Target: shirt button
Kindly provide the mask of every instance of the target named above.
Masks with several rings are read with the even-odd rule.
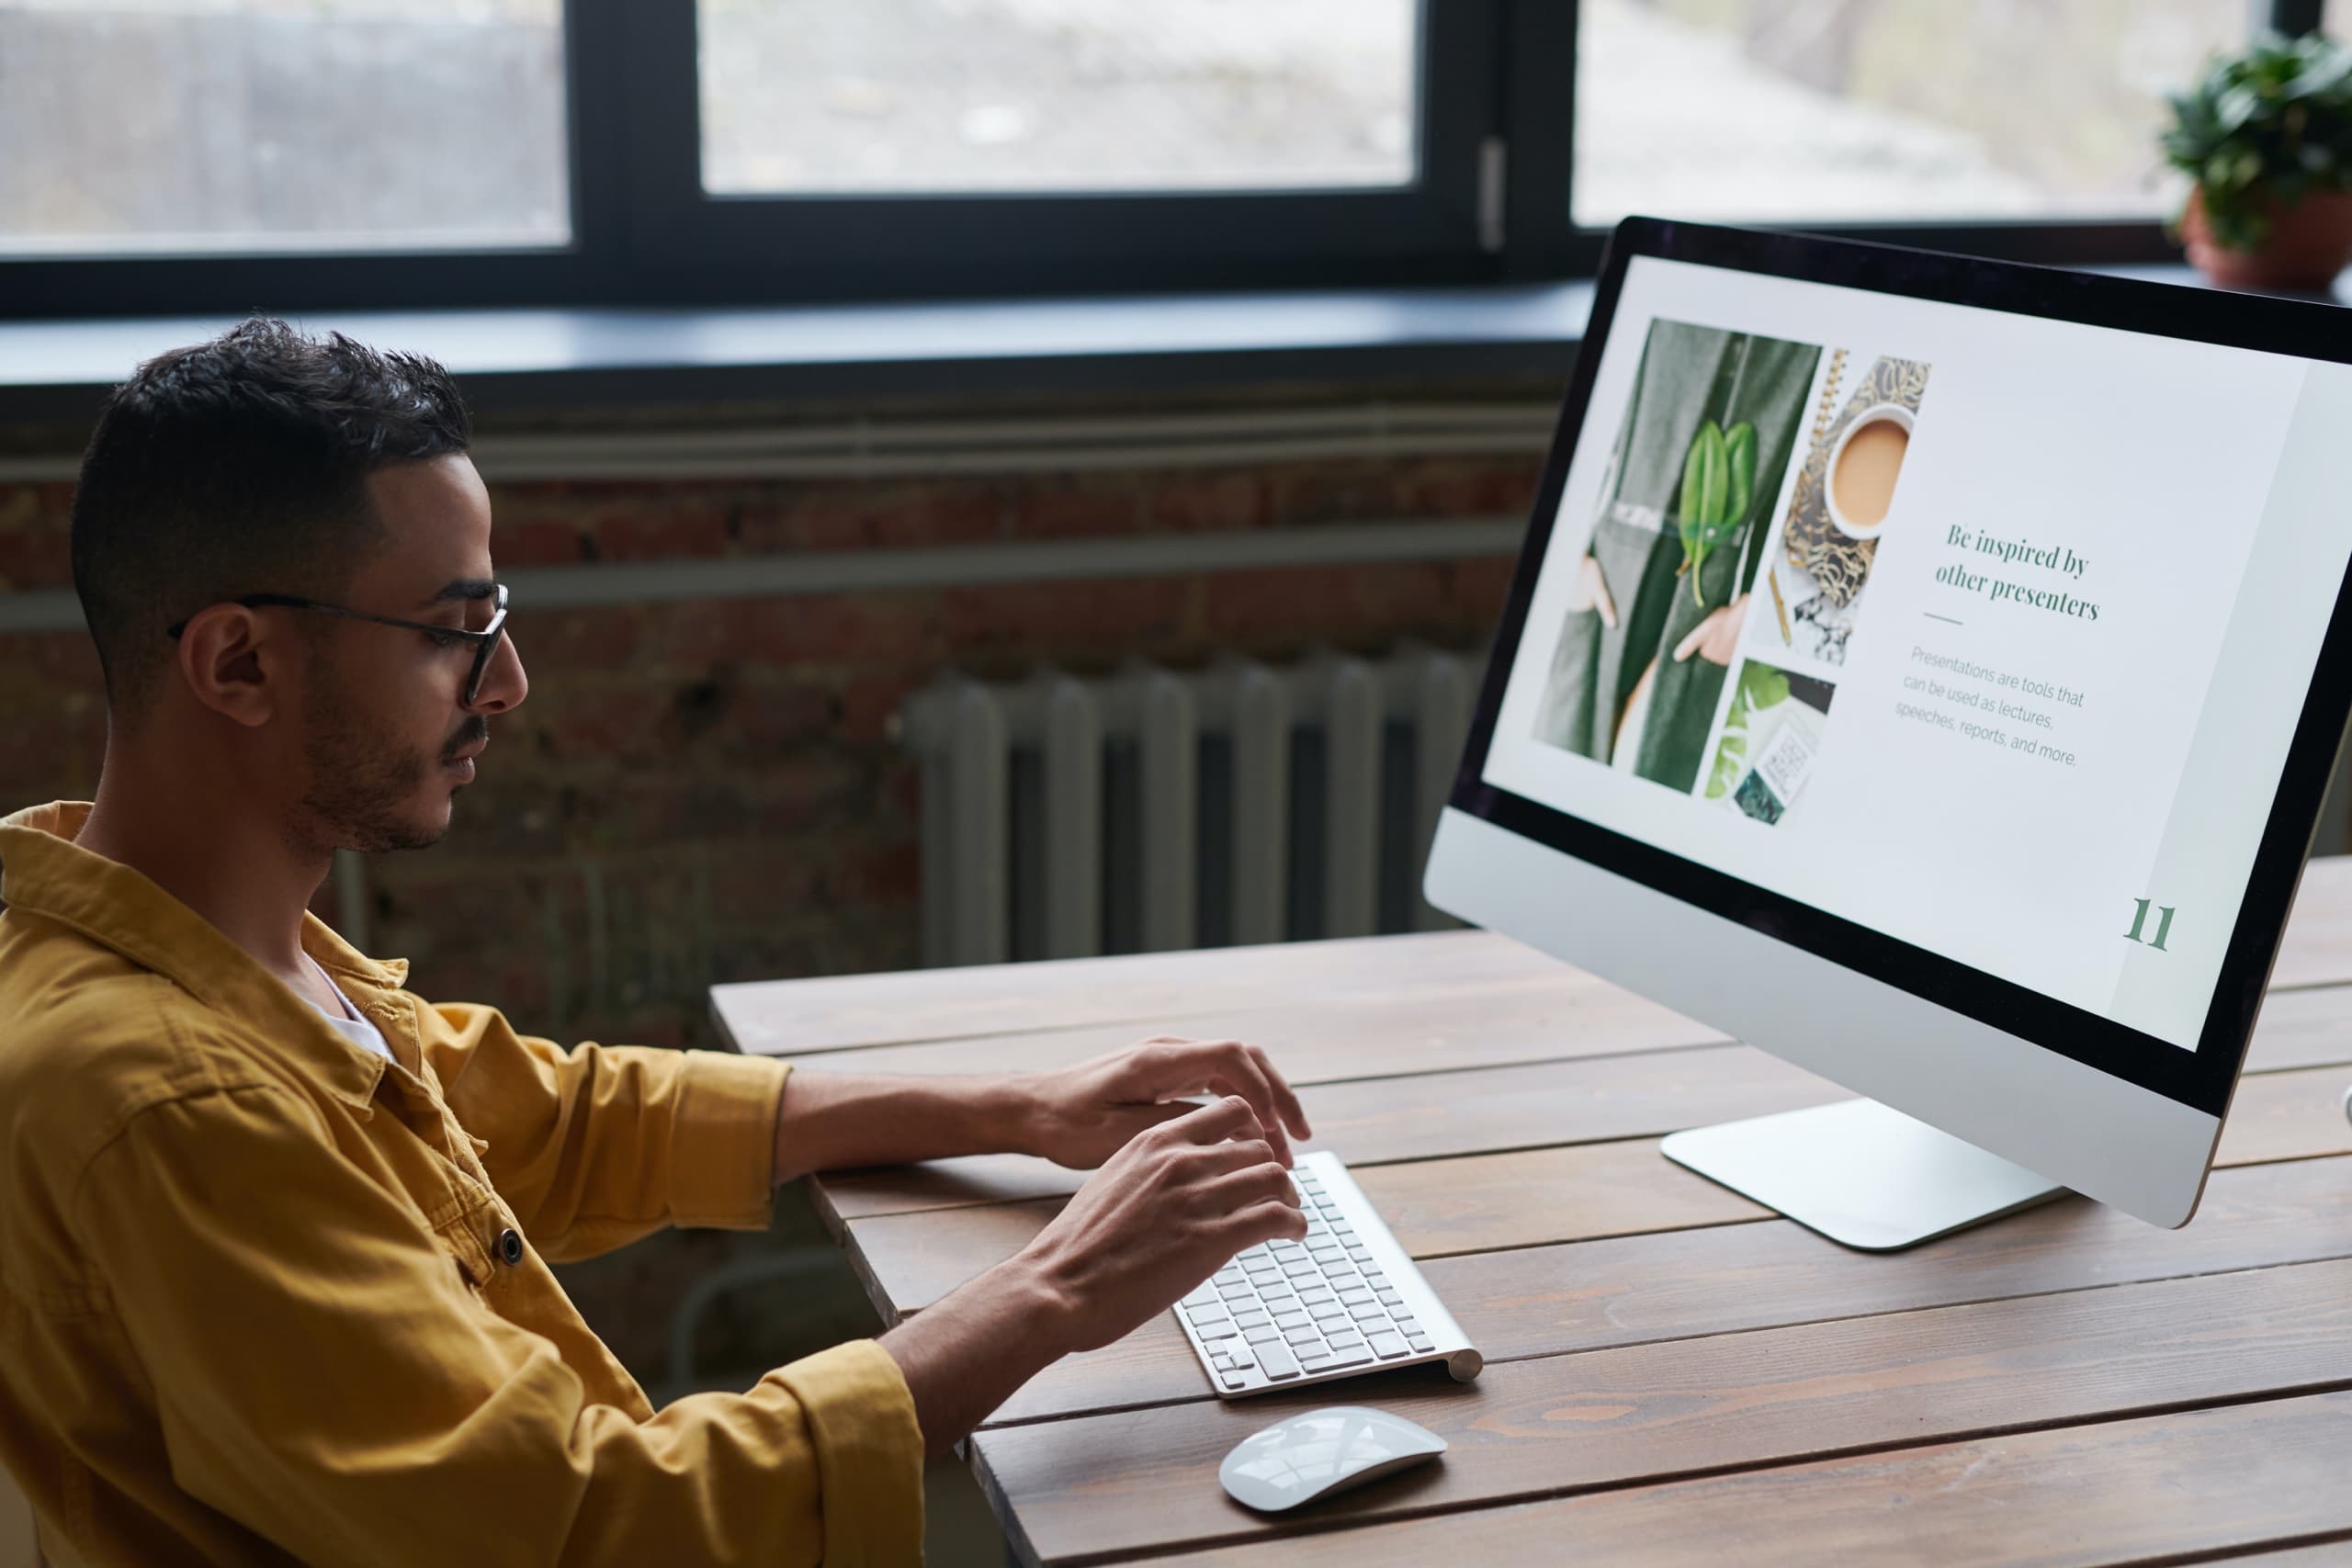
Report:
[[[503,1261],[510,1266],[520,1264],[524,1251],[523,1240],[517,1232],[510,1227],[503,1230],[497,1240],[497,1251]]]

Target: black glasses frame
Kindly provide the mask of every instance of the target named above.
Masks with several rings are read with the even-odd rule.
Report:
[[[295,595],[266,593],[246,595],[227,602],[248,607],[285,607],[301,609],[424,632],[446,648],[471,642],[476,649],[462,701],[467,707],[474,705],[491,657],[503,633],[503,625],[508,614],[509,590],[503,583],[494,583],[493,615],[486,627],[477,631],[375,615]],[[189,622],[184,620],[166,628],[168,637],[177,640]]]

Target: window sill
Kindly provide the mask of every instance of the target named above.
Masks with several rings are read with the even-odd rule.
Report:
[[[302,324],[432,355],[455,371],[481,412],[559,411],[686,403],[1179,387],[1278,379],[1347,380],[1410,376],[1566,375],[1591,310],[1593,284],[1582,281],[1514,287],[780,309],[559,309],[318,314]],[[0,322],[0,423],[62,423],[90,419],[99,395],[148,355],[221,332],[231,317]]]
[[[477,411],[559,412],[682,404],[1160,389],[1247,382],[1373,380],[1410,377],[1533,376],[1565,378],[1591,311],[1593,284],[1570,282],[1487,288],[760,309],[556,309],[320,314],[303,323],[435,355],[458,374]],[[98,397],[145,356],[219,333],[231,318],[180,317],[124,320],[0,321],[0,424],[81,425],[93,416]],[[2177,285],[2206,286],[2193,268],[2177,264],[2090,269]]]

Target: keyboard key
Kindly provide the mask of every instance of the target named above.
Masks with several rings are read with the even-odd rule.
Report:
[[[1229,1321],[1204,1325],[1195,1323],[1193,1331],[1204,1343],[1238,1337],[1240,1331]]]
[[[1375,1302],[1365,1302],[1350,1307],[1351,1314],[1360,1323],[1373,1323],[1385,1325],[1388,1320],[1386,1311]]]
[[[1248,1329],[1242,1337],[1246,1343],[1255,1345],[1280,1342],[1283,1331],[1270,1325]]]
[[[1329,1350],[1329,1359],[1318,1370],[1332,1370],[1370,1363],[1375,1359],[1368,1346],[1361,1340],[1348,1345],[1332,1344]]]
[[[1227,1301],[1255,1295],[1255,1292],[1250,1284],[1245,1280],[1219,1285],[1219,1295]]]
[[[1374,1353],[1383,1359],[1400,1358],[1409,1353],[1408,1342],[1402,1337],[1394,1333],[1376,1333],[1371,1338],[1370,1343]]]
[[[1337,1301],[1336,1293],[1327,1286],[1318,1285],[1314,1287],[1301,1290],[1298,1293],[1299,1300],[1309,1307]]]
[[[1319,1325],[1328,1326],[1335,1323],[1341,1324],[1352,1321],[1350,1309],[1336,1303],[1329,1303],[1313,1309],[1314,1321]]]
[[[1364,1286],[1340,1291],[1337,1298],[1342,1304],[1352,1306],[1372,1302],[1375,1299],[1375,1292]]]
[[[1246,1310],[1236,1314],[1233,1319],[1238,1325],[1245,1330],[1267,1325],[1271,1321],[1270,1315],[1262,1310]]]
[[[1424,1332],[1417,1320],[1408,1314],[1393,1314],[1396,1331],[1410,1337]]]
[[[1378,1298],[1384,1305],[1393,1308],[1400,1306],[1403,1299],[1400,1293],[1392,1289],[1378,1292]]]
[[[1299,1348],[1298,1358],[1304,1370],[1308,1372],[1315,1372],[1338,1364],[1334,1353],[1326,1347],[1319,1346],[1312,1348]]]
[[[1238,1391],[1246,1387],[1249,1382],[1248,1373],[1241,1370],[1232,1369],[1220,1371],[1217,1374],[1221,1385],[1227,1390]]]
[[[1187,1307],[1204,1305],[1218,1302],[1220,1298],[1212,1285],[1205,1282],[1182,1298],[1182,1303]]]
[[[1286,1343],[1294,1347],[1312,1343],[1322,1343],[1322,1335],[1317,1328],[1311,1324],[1294,1327],[1286,1331],[1283,1337]]]
[[[1418,1354],[1425,1354],[1434,1350],[1433,1341],[1425,1334],[1417,1332],[1406,1336],[1408,1344],[1413,1351]]]
[[[1311,1320],[1309,1314],[1304,1312],[1277,1314],[1273,1321],[1274,1327],[1286,1331],[1308,1325]]]
[[[1301,1368],[1295,1356],[1285,1348],[1272,1345],[1261,1351],[1261,1369],[1270,1379],[1279,1382],[1298,1377],[1301,1373]]]
[[[1257,1356],[1248,1345],[1238,1342],[1230,1342],[1225,1358],[1228,1365],[1243,1369],[1253,1368],[1257,1363]]]

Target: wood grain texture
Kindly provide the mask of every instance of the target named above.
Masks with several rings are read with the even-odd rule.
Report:
[[[2215,1156],[2215,1163],[2225,1166],[2332,1156],[2352,1151],[2352,1125],[2343,1110],[2343,1098],[2352,1075],[2340,1066],[2245,1077],[2240,1080]]]
[[[1264,1048],[1293,1084],[1302,1085],[1728,1042],[1728,1035],[1561,965],[1549,976],[1410,997],[1315,1003],[1196,1014],[1172,1022],[1164,1032],[1199,1039],[1241,1038]],[[1125,1023],[858,1049],[854,1056],[831,1055],[820,1066],[865,1072],[923,1074],[1007,1074],[1053,1070],[1124,1047],[1159,1031]]]
[[[2352,1394],[2334,1393],[2040,1431],[1344,1530],[1154,1561],[1170,1568],[1414,1568],[1437,1562],[1640,1563],[1646,1568],[1816,1568],[1834,1562],[1905,1568],[2092,1568],[2220,1556],[2250,1568],[2338,1568],[2351,1559]],[[2335,1543],[2270,1552],[2265,1542],[2330,1536]]]
[[[2345,1121],[2324,1114],[2330,1084],[2352,1081],[2352,985],[2270,997],[2248,1054],[2248,1079],[2239,1090],[2221,1157],[2224,1164],[2335,1153]],[[875,1171],[838,1172],[821,1179],[825,1201],[841,1219],[1060,1195],[1075,1191],[1083,1176],[1019,1156],[993,1155]],[[1603,1124],[1603,1138],[1661,1134],[1679,1127],[1794,1107],[1777,1097],[1796,1092],[1793,1083],[1826,1084],[1772,1058],[1778,1071],[1747,1061],[1736,1074],[1716,1071],[1746,1047],[1722,1046],[1670,1052],[1668,1087],[1624,1094],[1648,1072],[1636,1056],[1598,1074],[1620,1093],[1612,1113],[1651,1103],[1693,1068],[1719,1077],[1718,1094],[1736,1097],[1743,1086],[1766,1086],[1765,1099],[1717,1099],[1713,1114],[1667,1115],[1667,1125],[1640,1128],[1620,1118]],[[1447,1090],[1449,1083],[1382,1088],[1383,1079],[1320,1085],[1300,1075],[1294,1080],[1315,1090],[1302,1096],[1320,1139],[1353,1165],[1411,1157],[1385,1130],[1367,1127],[1385,1100],[1410,1109]],[[1481,1131],[1464,1148],[1537,1143],[1567,1143],[1593,1136],[1591,1121],[1563,1123],[1560,1134],[1547,1139],[1522,1116],[1511,1120],[1510,1131]],[[1518,1086],[1544,1078],[1545,1063],[1521,1063],[1523,1077],[1502,1081]],[[842,1070],[863,1070],[878,1051],[839,1057]],[[2309,1076],[2272,1085],[2251,1079],[2301,1068]],[[1462,1114],[1474,1117],[1487,1108],[1465,1100]],[[2312,1063],[2345,1066],[2333,1075],[2314,1070]]]
[[[1679,1127],[1824,1103],[1842,1094],[1829,1082],[1747,1046],[1727,1045],[1306,1087],[1299,1096],[1317,1135],[1302,1147],[1329,1149],[1352,1166],[1667,1134]],[[962,1204],[1069,1195],[1085,1177],[1023,1156],[976,1156],[886,1170],[835,1174],[822,1179],[827,1199],[842,1220]]]
[[[2067,1200],[1898,1254],[1878,1256],[1847,1251],[1785,1220],[1430,1260],[1423,1273],[1490,1362],[2149,1280],[2352,1257],[2352,1159],[2256,1167],[2216,1174],[2198,1219],[2183,1231],[2164,1231],[2085,1200]],[[1171,1317],[1162,1314],[1118,1345],[1057,1363],[1022,1390],[993,1417],[999,1424],[1143,1404],[1211,1399],[1213,1392]],[[1349,1396],[1377,1399],[1388,1378],[1377,1377]]]
[[[1114,1025],[1149,1033],[1185,1020],[1300,1003],[1397,999],[1520,983],[1607,984],[1506,938],[1476,930],[1411,935],[1129,956],[720,985],[712,988],[713,1015],[725,1037],[744,1053],[797,1055],[856,1048]],[[2352,982],[2352,855],[2310,862],[2270,979],[2273,989]]]
[[[1364,1191],[1415,1258],[1762,1218],[1759,1207],[1667,1161],[1647,1138],[1388,1165],[1361,1145],[1342,1149]],[[1083,1175],[1017,1156],[989,1156],[822,1180],[818,1204],[887,1292],[876,1304],[886,1313],[921,1308],[953,1285],[1019,1249],[1076,1188]],[[2244,1078],[2216,1154],[2221,1168],[2352,1154],[2352,1130],[2340,1103],[2352,1072],[2327,1066]],[[1467,1127],[1466,1145],[1509,1141],[1546,1112],[1541,1101],[1476,1105],[1466,1097],[1455,1111],[1508,1111],[1498,1122]],[[1621,1085],[1645,1065],[1709,1052],[1612,1060],[1612,1077]],[[988,1201],[999,1190],[1015,1199],[1043,1190],[1058,1194],[1044,1201]],[[1442,1095],[1453,1079],[1442,1076],[1415,1081]],[[974,1167],[989,1171],[989,1182],[969,1180]],[[1762,1114],[1763,1111],[1720,1110],[1719,1116]],[[1310,1113],[1322,1127],[1323,1110],[1310,1102]],[[1751,1079],[1776,1095],[1780,1085]],[[1646,1102],[1636,1094],[1619,1105]]]
[[[1434,1430],[1453,1446],[1442,1467],[1423,1467],[1323,1505],[1319,1520],[1367,1520],[1410,1511],[1477,1506],[1947,1440],[2272,1394],[2326,1392],[2352,1383],[2352,1259],[2107,1288],[1545,1358],[1490,1367],[1476,1384],[1455,1387],[1431,1368],[1390,1373],[1380,1404]],[[984,1429],[973,1438],[976,1471],[993,1496],[1011,1505],[1039,1560],[1052,1563],[1104,1560],[1147,1548],[1214,1544],[1281,1530],[1230,1502],[1216,1484],[1216,1465],[1236,1441],[1285,1414],[1330,1402],[1328,1393],[1300,1389],[1232,1405],[1206,1403]]]
[[[1304,996],[1321,1001],[1403,998],[1521,981],[1557,980],[1566,967],[1557,961],[1491,932],[1463,931],[1161,953],[720,985],[712,988],[713,1015],[725,1037],[746,1054],[795,1055],[876,1045],[1113,1024],[1142,1025],[1198,1015],[1295,1003]]]

